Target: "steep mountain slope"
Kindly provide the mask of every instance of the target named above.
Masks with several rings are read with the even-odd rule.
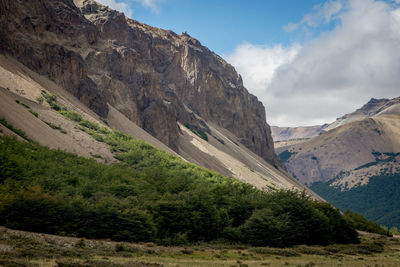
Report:
[[[103,118],[109,113],[108,103],[131,120],[174,150],[178,150],[179,129],[177,121],[190,124],[210,132],[204,122],[210,122],[225,128],[239,138],[240,142],[272,164],[280,165],[274,153],[269,127],[265,120],[265,110],[261,103],[243,87],[241,78],[231,66],[187,34],[178,35],[174,33],[149,26],[127,18],[121,13],[110,9],[90,0],[64,0],[24,1],[4,0],[0,5],[2,16],[0,20],[1,51],[11,55],[34,71],[47,77],[58,85],[67,90]]]
[[[54,94],[55,104],[77,112],[86,120],[130,134],[176,156],[180,156],[187,160],[254,185],[259,188],[295,188],[303,191],[305,187],[289,176],[282,168],[274,153],[268,125],[265,121],[265,113],[263,105],[243,87],[240,77],[231,66],[187,35],[181,35],[148,26],[126,18],[122,14],[102,6],[92,1],[77,1],[78,8],[69,0],[57,1],[46,0],[38,2],[12,1],[1,1],[0,8],[3,14],[9,14],[0,18],[1,51],[6,55],[0,57],[0,117],[26,132],[28,137],[42,144],[62,149],[105,162],[116,161],[108,146],[83,130],[52,107],[49,101],[42,100]],[[3,134],[10,132],[2,126]]]
[[[333,179],[337,179],[335,184],[340,185],[344,188],[350,188],[356,185],[362,185],[368,183],[368,178],[383,173],[390,174],[400,172],[399,164],[397,162],[400,150],[400,116],[398,99],[394,99],[390,101],[385,100],[384,103],[392,103],[376,110],[371,113],[365,112],[365,106],[351,115],[343,116],[353,120],[302,143],[287,147],[279,154],[286,161],[285,164],[289,171],[293,173],[298,180],[305,184],[310,185],[315,182],[322,181],[326,182]],[[358,119],[353,118],[357,116],[368,116],[364,114],[374,114],[374,116]],[[364,110],[363,115],[359,115],[361,110]]]

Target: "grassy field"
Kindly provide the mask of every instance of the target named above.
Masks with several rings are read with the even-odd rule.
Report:
[[[61,266],[65,267],[94,266],[239,266],[400,266],[400,239],[396,237],[387,237],[374,234],[361,233],[362,242],[358,244],[322,246],[299,246],[283,249],[264,247],[253,247],[241,245],[214,244],[198,244],[184,247],[170,246],[157,246],[153,243],[138,243],[116,242],[105,240],[90,240],[18,231],[0,227],[0,266]]]

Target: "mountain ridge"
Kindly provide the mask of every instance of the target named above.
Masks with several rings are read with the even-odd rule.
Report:
[[[311,138],[320,134],[355,120],[370,117],[378,114],[395,105],[400,103],[400,96],[392,99],[384,98],[376,99],[378,98],[371,98],[368,102],[358,109],[350,113],[344,115],[338,118],[332,123],[326,123],[322,125],[308,126],[289,127],[285,127],[271,126],[272,135],[274,142],[289,141],[299,139],[306,139]],[[279,148],[283,145],[278,145]]]
[[[274,153],[270,129],[265,119],[265,109],[255,96],[250,95],[243,86],[241,78],[231,66],[187,34],[180,35],[143,24],[127,18],[120,12],[114,11],[91,0],[79,1],[64,0],[60,1],[47,0],[41,2],[3,1],[0,8],[3,14],[13,14],[13,16],[4,16],[0,23],[2,40],[0,48],[4,52],[13,56],[31,69],[48,77],[67,90],[102,117],[108,114],[108,102],[131,120],[176,151],[179,137],[178,121],[191,124],[208,131],[203,121],[213,122],[227,129],[236,135],[244,145],[274,165],[281,165]],[[193,114],[199,114],[200,119]]]

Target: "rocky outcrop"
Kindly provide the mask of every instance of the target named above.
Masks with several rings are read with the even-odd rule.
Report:
[[[3,53],[10,54],[39,74],[45,75],[70,92],[101,116],[106,117],[108,112],[108,103],[164,143],[176,150],[180,131],[178,122],[191,124],[208,131],[205,122],[211,122],[228,130],[237,136],[243,144],[272,164],[280,165],[274,153],[270,129],[266,122],[264,106],[244,88],[241,78],[234,69],[221,58],[202,45],[195,39],[186,34],[178,35],[172,32],[152,27],[127,18],[121,13],[110,9],[91,0],[40,0],[36,1],[6,0],[0,2],[1,17],[0,22],[0,48]]]
[[[72,1],[65,0],[61,1],[41,1],[5,0],[0,3],[1,18],[0,23],[0,50],[4,53],[11,54],[24,64],[39,74],[44,74],[69,91],[100,115],[105,116],[107,112],[106,100],[98,91],[92,80],[88,77],[85,63],[81,55],[72,48],[91,45],[97,43],[97,29],[82,16]]]

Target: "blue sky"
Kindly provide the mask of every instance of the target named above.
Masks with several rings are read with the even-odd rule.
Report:
[[[144,23],[166,29],[170,29],[179,34],[186,31],[210,49],[219,54],[226,54],[232,52],[237,45],[246,42],[257,44],[268,44],[281,43],[288,44],[301,38],[295,33],[288,33],[281,28],[291,22],[300,21],[304,14],[311,12],[314,6],[324,2],[320,0],[281,0],[277,1],[265,0],[255,0],[251,1],[239,0],[204,0],[200,1],[190,0],[167,0],[157,3],[157,10],[146,7],[136,2],[130,2],[133,18]]]
[[[245,87],[262,101],[266,108],[267,122],[272,125],[285,126],[305,126],[332,122],[338,117],[353,111],[363,105],[371,98],[391,98],[400,96],[400,5],[400,0],[255,0],[251,1],[238,0],[97,0],[102,3],[123,12],[128,16],[149,25],[172,30],[179,34],[185,31],[233,65],[242,77]]]

